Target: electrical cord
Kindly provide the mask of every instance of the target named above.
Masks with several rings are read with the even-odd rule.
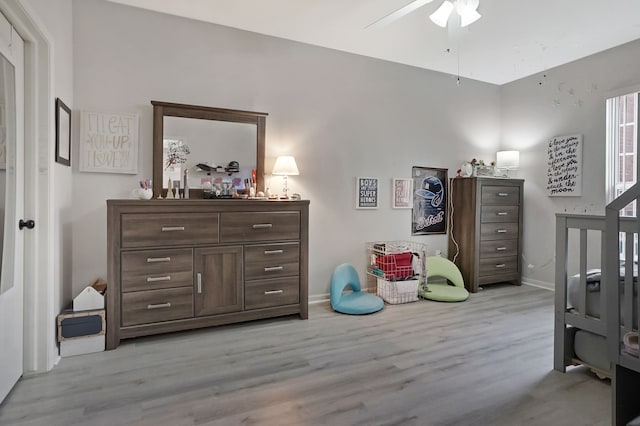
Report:
[[[450,237],[456,249],[455,254],[452,259],[453,263],[455,263],[458,256],[460,252],[459,246],[455,238],[454,233],[454,216],[453,193],[453,178],[449,183],[449,201],[448,199],[450,214],[449,213],[450,233]]]

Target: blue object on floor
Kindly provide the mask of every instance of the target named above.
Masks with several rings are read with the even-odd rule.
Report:
[[[447,283],[439,284],[427,282],[426,288],[420,287],[418,292],[421,297],[431,300],[445,302],[460,302],[465,300],[470,296],[464,285],[464,281],[461,273],[455,264],[447,259],[436,256],[431,256],[426,258],[427,274],[427,278],[436,276],[446,278],[452,285]]]
[[[338,266],[333,273],[331,280],[330,293],[331,306],[335,311],[347,314],[357,315],[373,313],[381,310],[384,306],[383,300],[378,296],[361,291],[360,281],[356,269],[351,265],[346,263]],[[344,294],[343,291],[349,285],[354,292]]]

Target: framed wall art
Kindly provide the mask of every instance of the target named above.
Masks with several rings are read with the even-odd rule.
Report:
[[[412,235],[446,234],[447,230],[447,205],[448,201],[447,184],[447,169],[423,167],[412,167],[413,192],[412,229]]]
[[[548,196],[582,196],[582,134],[575,134],[574,135],[558,136],[554,137],[548,142],[547,157],[548,161],[547,176],[547,185],[546,187]]]
[[[374,209],[378,208],[379,183],[379,179],[374,177],[356,177],[356,209]]]
[[[56,136],[55,161],[66,166],[71,166],[71,110],[60,98],[56,98],[55,120],[56,122]]]
[[[80,118],[80,162],[79,170],[83,172],[91,172],[136,174],[138,163],[138,131],[139,119],[138,115],[82,111]]]
[[[394,178],[392,182],[392,208],[397,209],[408,209],[412,208],[413,200],[413,193],[412,189],[413,187],[413,183],[412,179],[398,178]]]

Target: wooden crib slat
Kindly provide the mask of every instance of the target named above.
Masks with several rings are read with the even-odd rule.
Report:
[[[625,232],[625,250],[624,283],[624,291],[623,306],[619,307],[623,310],[622,315],[624,323],[623,325],[625,333],[632,330],[633,297],[628,295],[633,295],[633,262],[634,258],[633,254],[634,242],[634,233],[630,232]]]
[[[582,316],[586,316],[586,309],[587,287],[586,281],[587,259],[587,230],[588,229],[584,228],[580,230],[580,236],[579,241],[580,249],[579,272],[580,276],[579,287],[579,296],[578,311]]]

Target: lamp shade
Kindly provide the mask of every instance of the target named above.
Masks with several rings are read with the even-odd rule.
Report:
[[[499,151],[496,155],[496,167],[499,169],[506,169],[508,170],[513,169],[517,169],[519,166],[519,151]]]
[[[281,175],[285,176],[294,175],[299,175],[299,171],[297,165],[293,156],[279,156],[276,160],[272,173],[274,175]]]
[[[447,0],[445,0],[439,8],[433,13],[430,16],[431,21],[437,25],[443,28],[447,26],[447,22],[452,11],[453,11],[454,7],[453,3]]]

